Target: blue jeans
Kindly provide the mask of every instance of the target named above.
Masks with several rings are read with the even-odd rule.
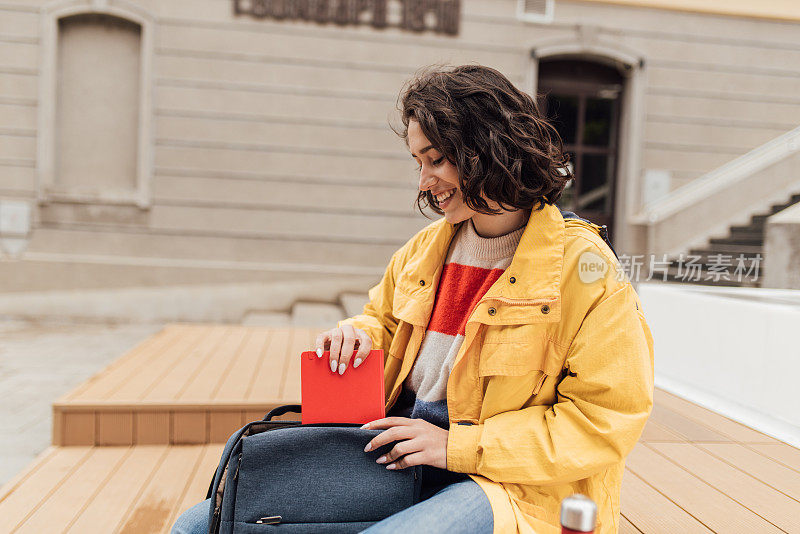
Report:
[[[488,499],[482,489],[471,478],[431,490],[431,496],[408,508],[392,515],[376,523],[362,532],[368,534],[386,534],[404,531],[456,534],[491,534],[493,530],[493,513]],[[208,530],[208,523],[210,500],[206,500],[185,511],[177,520],[172,528],[171,534],[206,534]]]

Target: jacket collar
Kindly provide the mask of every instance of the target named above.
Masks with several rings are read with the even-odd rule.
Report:
[[[554,205],[546,204],[540,211],[532,211],[511,263],[502,277],[487,291],[485,298],[505,298],[515,300],[559,298],[564,258],[565,224],[558,208]],[[516,281],[513,285],[509,281],[512,276]]]
[[[505,304],[532,305],[540,306],[546,301],[553,313],[540,318],[547,321],[560,320],[560,290],[564,259],[565,223],[560,211],[556,205],[545,204],[541,210],[532,211],[511,263],[503,275],[489,289],[482,300],[499,300]],[[439,280],[450,243],[456,232],[464,222],[452,224],[443,218],[433,224],[430,237],[422,242],[414,257],[407,263],[398,282],[399,290],[417,303],[412,314],[406,299],[401,297],[397,311],[405,310],[408,314],[407,320],[412,323],[423,322],[431,313]],[[489,318],[488,322],[503,322],[503,318],[515,320],[520,312]],[[509,282],[513,276],[515,283]]]

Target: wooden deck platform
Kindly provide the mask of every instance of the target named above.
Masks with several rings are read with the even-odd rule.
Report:
[[[640,442],[629,457],[623,484],[621,533],[800,532],[800,450],[792,447],[662,391],[657,391],[656,409]],[[122,447],[52,447],[26,470],[0,490],[0,529],[4,532],[136,533],[166,532],[179,513],[203,498],[222,449],[221,444],[201,445],[142,445]]]
[[[0,531],[26,533],[63,532],[86,534],[107,534],[114,533],[137,534],[167,532],[179,513],[204,499],[211,477],[220,457],[222,444],[187,446],[144,445],[121,447],[50,447],[31,466],[0,490]]]
[[[268,407],[299,400],[297,371],[287,356],[311,348],[315,334],[312,330],[177,325],[170,325],[58,402],[55,408],[63,417],[55,426],[60,442],[90,438],[99,445],[124,440],[123,446],[54,446],[0,490],[0,532],[46,532],[117,533],[166,532],[179,513],[203,498],[223,445],[205,442],[227,439],[226,424],[236,428],[246,420],[260,418]],[[622,493],[622,533],[800,532],[800,450],[661,390],[657,390],[655,408],[639,443],[628,458]],[[177,445],[188,436],[205,443],[197,445]],[[214,427],[213,421],[223,421],[227,411],[229,422]],[[87,433],[71,432],[72,423]],[[161,444],[143,444],[158,438]],[[203,391],[212,399],[203,401]]]
[[[223,443],[232,432],[248,421],[263,417],[267,410],[279,405],[300,402],[299,356],[300,352],[312,349],[319,329],[255,327],[220,325],[172,324],[139,345],[82,385],[53,404],[53,445],[107,445]]]

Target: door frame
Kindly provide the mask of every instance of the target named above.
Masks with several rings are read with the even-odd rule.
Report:
[[[531,95],[537,95],[539,63],[541,59],[579,59],[601,63],[615,67],[622,75],[623,83],[620,107],[618,159],[614,179],[614,221],[615,235],[611,237],[618,252],[630,254],[637,253],[645,249],[645,237],[638,227],[634,227],[631,221],[641,208],[641,166],[643,147],[643,131],[645,115],[645,100],[646,76],[644,55],[635,50],[600,40],[597,36],[590,38],[578,28],[573,38],[548,39],[533,43],[530,49],[528,75],[525,89]]]

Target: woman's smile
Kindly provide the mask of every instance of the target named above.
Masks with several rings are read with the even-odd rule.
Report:
[[[444,210],[451,203],[451,199],[455,194],[458,190],[455,188],[443,192],[437,195],[433,195],[436,201],[439,208]]]

